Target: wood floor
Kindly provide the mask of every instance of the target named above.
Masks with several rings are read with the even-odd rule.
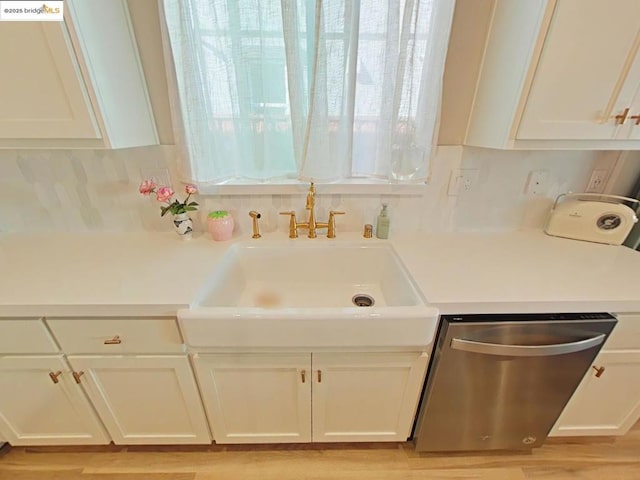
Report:
[[[181,447],[73,447],[5,448],[0,451],[0,480],[326,480],[548,480],[640,480],[640,423],[624,438],[551,439],[541,448],[529,453],[448,454],[442,455],[415,453],[409,444],[301,445]]]

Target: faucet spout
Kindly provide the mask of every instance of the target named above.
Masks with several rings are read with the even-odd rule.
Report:
[[[307,195],[306,204],[305,209],[309,210],[313,210],[315,206],[315,187],[313,182],[311,182],[310,185],[309,191]]]
[[[315,187],[313,182],[311,182],[308,194],[307,195],[306,205],[305,208],[309,211],[308,222],[308,238],[316,238],[317,236],[316,231],[317,227],[315,213]]]
[[[305,228],[308,230],[308,238],[317,238],[317,229],[327,229],[327,238],[335,238],[335,215],[345,214],[342,212],[330,211],[329,222],[319,222],[316,220],[315,205],[315,197],[316,191],[314,183],[311,181],[306,200],[305,208],[308,212],[308,221],[299,223],[296,220],[294,211],[280,213],[284,215],[290,215],[289,234],[289,238],[297,238],[298,234],[298,229]]]

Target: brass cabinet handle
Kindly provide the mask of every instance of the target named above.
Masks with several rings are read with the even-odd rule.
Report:
[[[301,379],[302,383],[305,383],[306,381],[306,370],[302,370],[301,373]]]
[[[54,372],[49,372],[49,376],[54,384],[58,384],[59,383],[59,379],[58,378],[62,373],[62,371],[61,371]]]
[[[104,345],[115,345],[123,343],[118,334],[111,339],[107,340],[104,341]]]
[[[322,381],[322,374],[321,370],[318,370],[317,373],[317,379],[318,383],[321,383]]]
[[[629,117],[629,119],[633,119],[636,121],[634,122],[636,126],[640,125],[640,112],[638,115],[634,115]]]
[[[595,369],[596,372],[595,376],[596,378],[600,378],[604,372],[605,371],[605,367],[604,366],[600,367],[593,365],[592,368]]]
[[[616,125],[622,125],[627,119],[630,108],[625,108],[622,114],[621,114],[614,116]]]
[[[73,371],[72,375],[76,383],[79,384],[81,383],[81,376],[84,375],[84,371],[77,372]]]

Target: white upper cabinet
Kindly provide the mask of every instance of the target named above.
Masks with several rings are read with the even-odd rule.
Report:
[[[5,22],[0,30],[0,56],[5,64],[11,65],[0,76],[0,135],[2,139],[74,138],[99,139],[100,134],[88,96],[75,59],[68,55],[52,55],[53,52],[64,52],[69,50],[68,37],[64,23],[52,22]]]
[[[640,6],[638,0],[531,0],[524,2],[497,0],[490,29],[465,143],[471,145],[497,148],[640,149]]]
[[[122,148],[158,144],[153,114],[125,0],[99,1],[65,1],[65,22],[4,22],[0,32],[0,56],[3,66],[0,78],[0,148]]]

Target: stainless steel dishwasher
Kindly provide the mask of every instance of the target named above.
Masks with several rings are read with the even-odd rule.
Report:
[[[607,313],[575,314],[453,315],[442,316],[413,437],[417,451],[455,451],[532,448],[540,445],[546,437],[616,323],[616,318]]]

